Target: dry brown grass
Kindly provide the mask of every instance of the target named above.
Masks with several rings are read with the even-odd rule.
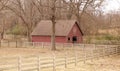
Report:
[[[45,53],[51,53],[53,51],[48,51],[48,49],[44,49],[34,48],[0,48],[0,56],[19,56],[19,55],[23,56],[28,55],[37,55]]]
[[[89,60],[85,62],[87,63],[81,62],[79,62],[77,66],[76,65],[76,68],[74,64],[69,64],[67,68],[65,70],[64,66],[59,68],[56,68],[56,71],[120,71],[120,57],[119,55],[117,56],[113,56],[96,59],[93,59],[93,61]],[[41,55],[39,56],[44,57],[45,55],[47,56],[51,56],[51,54],[55,51],[50,51],[50,49],[48,48],[0,48],[0,57],[3,56],[21,56],[36,55]],[[69,49],[66,50],[60,49],[56,51],[55,52],[57,56],[61,55],[61,57],[63,53],[63,56],[66,52],[67,50],[67,52],[70,51],[68,54],[69,56],[69,53],[73,53],[75,51],[72,49],[69,50]],[[45,70],[41,70],[44,71],[52,71],[52,69],[46,68]],[[14,70],[16,69],[12,70],[3,70],[6,71],[15,71],[18,69]],[[34,71],[36,70],[32,70],[30,71]]]
[[[75,49],[71,47],[70,48],[66,48],[64,49],[60,47],[59,49],[58,47],[56,51],[51,51],[51,48],[49,47],[41,48],[43,47],[34,47],[36,48],[32,47],[23,48],[17,47],[19,48],[5,47],[1,47],[0,50],[0,56],[22,56],[35,55],[43,55],[41,54],[50,55],[54,53],[57,54],[65,54],[67,52],[74,53],[74,51],[82,51],[82,48],[78,48],[77,50],[77,48]]]

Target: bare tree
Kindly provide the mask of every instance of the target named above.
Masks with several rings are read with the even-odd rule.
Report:
[[[11,0],[9,5],[6,6],[8,9],[15,13],[16,16],[20,18],[20,19],[23,23],[23,24],[26,28],[27,31],[28,41],[31,41],[31,35],[30,35],[32,31],[36,24],[40,21],[40,17],[39,13],[36,9],[33,3],[33,0]]]
[[[5,5],[8,4],[9,0],[0,0],[0,11],[1,11],[5,9]]]
[[[4,38],[5,26],[5,18],[2,18],[1,21],[1,23],[0,27],[1,25],[0,29],[1,27],[0,31],[1,29],[0,33],[1,35],[0,36],[2,40]]]
[[[48,0],[46,0],[48,1],[44,0],[44,3],[46,3],[46,4],[42,4],[42,0],[38,0],[38,4],[40,5],[37,5],[35,4],[37,8],[39,11],[40,12],[44,12],[44,13],[41,13],[45,15],[42,16],[47,16],[46,20],[47,19],[48,19],[52,21],[52,32],[51,36],[52,50],[56,50],[55,43],[55,28],[56,20],[58,19],[62,19],[62,18],[58,16],[58,12],[58,8],[60,11],[59,12],[61,11],[61,13],[59,13],[59,14],[63,14],[60,16],[64,16],[65,14],[62,13],[67,12],[66,13],[66,17],[67,15],[68,19],[71,19],[72,15],[75,15],[77,20],[80,22],[80,20],[82,16],[82,15],[87,8],[87,11],[89,6],[90,8],[91,4],[94,4],[95,0],[50,0],[52,1]],[[47,13],[45,13],[45,9],[48,9],[47,10]],[[40,7],[43,7],[44,9],[43,9]],[[63,11],[64,9],[64,12]]]
[[[82,17],[83,13],[86,13],[92,11],[93,12],[97,10],[95,9],[98,9],[100,7],[104,0],[63,0],[64,2],[64,3],[68,4],[69,8],[70,11],[68,11],[72,13],[71,14],[75,15],[77,20],[78,20],[79,24]],[[89,14],[90,13],[88,13],[88,14]]]
[[[39,4],[35,4],[35,5],[40,13],[42,13],[42,19],[46,19],[51,20],[52,23],[52,27],[51,31],[52,29],[51,36],[51,50],[56,50],[55,41],[55,28],[56,20],[61,19],[60,12],[61,14],[60,9],[62,8],[61,5],[61,0],[43,0],[45,1],[41,0],[37,0],[37,3]],[[58,13],[59,11],[59,15]],[[42,7],[42,8],[41,9],[41,7]]]
[[[3,13],[5,9],[5,5],[7,4],[9,0],[0,0],[0,14],[2,17],[1,16],[2,22],[0,24],[0,29],[1,27],[0,32],[0,39],[3,39],[5,28],[5,16],[4,18],[5,14],[3,17]]]

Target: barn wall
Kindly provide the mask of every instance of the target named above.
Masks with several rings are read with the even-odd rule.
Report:
[[[49,36],[32,36],[32,42],[51,42],[51,37]],[[60,37],[56,37],[56,40],[54,40],[58,43],[66,43],[66,38],[61,36]]]
[[[72,43],[72,38],[73,36],[77,36],[77,43],[82,43],[83,42],[83,38],[82,35],[83,37],[82,33],[79,28],[77,24],[74,24],[73,28],[71,30],[68,35],[66,39],[67,39],[67,43],[68,42]],[[69,38],[70,36],[70,41],[68,41],[68,36]]]
[[[82,43],[83,41],[83,37],[82,33],[79,28],[77,24],[74,24],[74,25],[71,30],[66,37],[62,36],[57,36],[55,41],[58,43],[73,43],[72,39],[74,35],[75,36],[77,37],[77,42],[75,43]],[[51,42],[51,37],[49,36],[32,36],[32,42]],[[68,42],[68,38],[69,36],[70,40]]]

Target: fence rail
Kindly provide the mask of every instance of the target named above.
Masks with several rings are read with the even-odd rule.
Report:
[[[5,57],[6,56],[0,57],[0,71],[8,70],[17,71],[15,70],[20,71],[28,71],[32,70],[41,71],[45,69],[49,69],[50,70],[51,68],[51,71],[55,71],[59,68],[63,69],[64,67],[64,69],[68,67],[69,67],[70,64],[74,64],[72,65],[76,66],[80,63],[78,62],[86,62],[88,60],[93,60],[93,59],[107,56],[111,55],[118,54],[120,53],[120,46],[118,45],[103,45],[87,44],[69,44],[66,43],[62,44],[57,44],[57,47],[65,47],[63,48],[69,50],[74,50],[74,52],[67,52],[60,54],[59,55],[55,53],[51,54],[51,56],[38,56],[34,55],[30,56],[25,56]],[[21,43],[23,44],[22,47],[41,47],[46,48],[44,47],[50,46],[50,44],[44,43],[40,43],[24,42],[26,43]],[[12,47],[11,45],[12,42],[5,42],[5,44],[8,44],[3,46],[7,47]],[[18,42],[14,42],[15,46],[19,47],[22,46]],[[0,43],[3,45],[3,42]],[[21,46],[17,46],[19,45]],[[72,48],[73,47],[75,48]]]
[[[25,42],[15,41],[11,42],[13,41],[0,41],[0,47],[17,47],[15,48],[20,47],[42,47],[43,48],[52,46],[51,45],[51,43],[47,42]],[[76,44],[70,43],[56,43],[56,47],[62,47],[60,48],[64,47],[62,48],[67,47],[65,48],[69,47],[67,48],[74,47],[79,47],[77,48],[82,47],[90,48],[93,47],[95,48],[96,47],[103,47],[107,46],[107,45],[103,45],[99,44],[101,45],[97,44],[96,45],[94,44],[84,44],[74,43]],[[112,47],[116,46],[120,46],[120,45],[108,45],[108,46]]]

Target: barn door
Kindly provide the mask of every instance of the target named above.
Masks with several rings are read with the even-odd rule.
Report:
[[[77,42],[77,36],[73,36],[72,38],[72,42],[75,43]]]

